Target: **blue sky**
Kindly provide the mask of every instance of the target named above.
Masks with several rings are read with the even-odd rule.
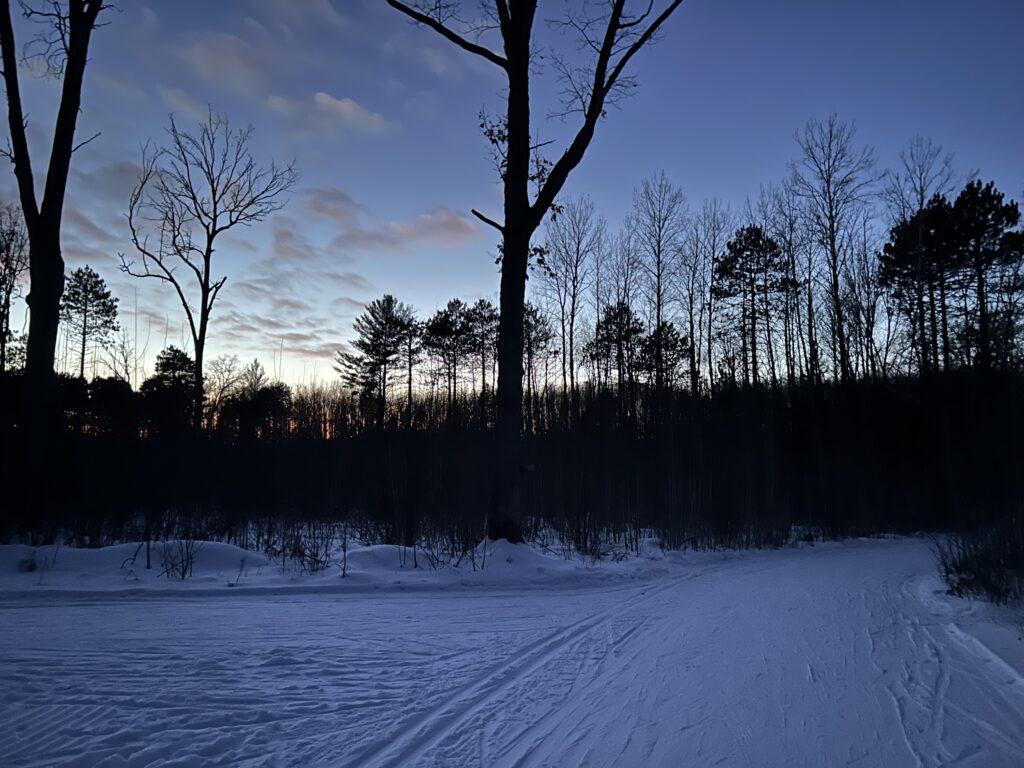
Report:
[[[211,105],[238,124],[253,123],[257,159],[296,162],[303,176],[287,207],[266,223],[224,239],[217,256],[228,279],[210,331],[210,352],[260,358],[290,381],[331,377],[330,360],[363,302],[390,291],[427,314],[451,298],[496,297],[495,237],[468,214],[472,207],[500,215],[500,191],[476,115],[500,109],[501,79],[493,68],[410,23],[380,0],[219,0],[140,3],[126,0],[95,35],[78,135],[102,134],[75,157],[65,222],[64,251],[70,269],[88,262],[105,277],[121,300],[123,322],[154,355],[166,342],[184,344],[181,309],[162,287],[119,274],[117,253],[130,250],[123,216],[144,140],[160,137],[170,111],[187,126]],[[976,170],[1016,199],[1024,192],[1024,4],[1018,0],[863,0],[859,2],[832,0],[686,0],[656,47],[642,53],[634,68],[641,89],[600,125],[597,138],[566,192],[589,194],[613,227],[627,211],[634,188],[644,176],[664,170],[695,205],[715,195],[738,207],[763,184],[782,179],[796,149],[793,134],[810,117],[834,113],[857,122],[859,140],[875,146],[881,167],[891,166],[913,134],[926,134],[956,153],[957,167]],[[52,122],[59,83],[26,78],[25,93],[38,169]],[[533,89],[540,138],[564,140],[574,125],[544,118],[557,104],[557,84],[542,70]],[[561,35],[541,26],[537,40],[543,50],[573,48]],[[563,2],[541,1],[543,18],[556,16]],[[13,197],[13,174],[0,177],[0,195]]]

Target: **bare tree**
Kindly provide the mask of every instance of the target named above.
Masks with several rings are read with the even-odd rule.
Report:
[[[604,308],[609,302],[613,288],[613,276],[612,243],[605,224],[600,238],[594,250],[592,258],[591,278],[589,284],[589,304],[593,314],[593,324],[587,334],[593,336]],[[593,369],[593,377],[594,383],[599,389],[608,386],[607,369],[601,366],[597,366]]]
[[[899,152],[900,169],[887,171],[884,177],[883,196],[889,208],[894,221],[905,220],[922,210],[934,195],[951,196],[961,179],[954,166],[954,153],[943,152],[943,147],[931,139],[918,135],[911,139],[909,146]]]
[[[579,113],[582,123],[559,158],[538,176],[534,159],[536,145],[531,118],[531,81],[539,63],[534,54],[534,30],[539,0],[487,0],[482,21],[463,23],[458,16],[463,4],[454,0],[387,0],[388,4],[416,22],[435,31],[450,42],[496,66],[507,77],[506,106],[500,133],[504,195],[504,221],[500,224],[475,211],[478,217],[501,232],[503,248],[500,299],[497,422],[499,452],[491,533],[506,525],[502,533],[519,538],[519,476],[523,404],[523,326],[525,291],[532,238],[572,172],[582,160],[607,107],[636,85],[625,69],[637,53],[651,41],[683,1],[610,0],[601,4],[582,1],[571,3],[557,27],[576,37],[577,48],[589,61],[578,66],[555,53],[550,59],[564,88],[563,117]],[[486,44],[485,36],[501,44],[498,50]],[[539,188],[531,202],[531,185]]]
[[[824,124],[813,117],[795,137],[803,156],[791,166],[791,180],[794,190],[805,201],[805,210],[818,243],[824,253],[828,273],[827,292],[833,359],[839,376],[844,382],[851,378],[852,372],[842,296],[842,277],[846,255],[855,244],[857,220],[860,210],[870,196],[876,180],[874,154],[870,147],[857,148],[854,143],[855,125],[851,122],[843,122],[833,113]]]
[[[708,382],[709,391],[714,389],[714,314],[715,310],[714,291],[714,263],[725,253],[725,248],[734,225],[734,217],[726,205],[716,198],[704,202],[702,209],[696,218],[696,226],[699,233],[697,240],[703,252],[701,259],[704,263],[708,276],[705,292],[704,310],[704,321],[706,325],[704,340],[706,345]]]
[[[658,339],[668,312],[667,305],[671,286],[676,281],[687,216],[686,200],[681,190],[669,181],[663,171],[656,176],[642,181],[641,187],[634,191],[632,215],[644,281],[644,289],[649,305],[653,338]],[[653,351],[654,379],[655,388],[659,391],[665,387],[667,379],[664,350],[661,343],[655,343]]]
[[[787,268],[788,281],[783,304],[783,341],[788,383],[792,388],[798,379],[817,382],[819,367],[817,363],[816,337],[814,323],[813,290],[814,266],[813,253],[801,203],[790,183],[774,190],[770,220],[770,234],[780,245]],[[806,321],[803,312],[803,303],[806,298],[808,308]]]
[[[108,350],[105,364],[112,377],[125,381],[135,389],[137,382],[140,365],[145,357],[145,349],[139,350],[131,336],[123,326],[115,336]]]
[[[9,145],[1,152],[12,161],[29,242],[30,292],[26,300],[30,308],[29,334],[26,366],[33,418],[44,419],[57,413],[52,404],[55,355],[61,298],[64,287],[64,266],[60,243],[61,222],[72,155],[76,149],[91,140],[75,144],[76,123],[81,107],[81,94],[90,41],[101,11],[108,7],[100,0],[47,0],[32,4],[26,0],[18,4],[26,18],[40,24],[44,30],[25,51],[50,75],[62,78],[61,94],[45,178],[41,203],[37,201],[34,172],[26,133],[27,120],[22,103],[16,42],[9,0],[0,0],[0,50],[8,107]],[[34,430],[41,446],[45,444],[44,430]]]
[[[12,301],[21,296],[22,282],[28,267],[28,236],[20,209],[13,204],[2,204],[0,208],[0,374],[6,372],[8,365],[8,342],[11,337],[10,319]]]
[[[571,199],[563,206],[560,214],[547,224],[545,265],[543,284],[559,311],[559,324],[561,344],[563,396],[572,402],[571,412],[575,410],[578,395],[576,350],[579,332],[577,326],[584,300],[584,292],[592,276],[593,260],[600,249],[604,234],[605,224],[595,213],[593,202],[587,197]]]
[[[171,115],[166,146],[154,149],[148,145],[143,150],[142,169],[138,183],[130,196],[127,217],[133,244],[142,261],[138,264],[121,254],[122,270],[132,276],[153,278],[173,288],[184,310],[195,351],[193,422],[196,429],[201,427],[203,411],[203,360],[210,315],[227,277],[213,275],[213,261],[217,236],[236,227],[256,224],[283,207],[285,194],[295,185],[298,175],[293,164],[258,166],[249,149],[254,128],[232,129],[227,117],[210,110],[195,134],[181,131]]]
[[[208,426],[212,426],[214,421],[218,417],[225,402],[238,388],[242,381],[243,372],[240,361],[237,355],[224,354],[214,358],[210,362],[204,384],[208,394],[206,406],[207,413],[206,417]]]

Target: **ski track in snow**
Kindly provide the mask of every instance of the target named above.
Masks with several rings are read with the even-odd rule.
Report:
[[[689,568],[684,561],[640,584],[515,592],[506,589],[445,592],[342,594],[59,597],[0,599],[0,765],[7,766],[753,766],[1024,766],[1024,685],[1019,644],[1012,659],[1001,658],[963,626],[959,605],[941,592],[929,546],[918,539],[745,554]]]

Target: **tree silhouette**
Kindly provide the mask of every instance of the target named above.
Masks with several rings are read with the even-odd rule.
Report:
[[[531,117],[531,81],[536,68],[534,29],[538,0],[494,0],[484,5],[484,27],[498,33],[501,53],[468,37],[471,31],[457,29],[460,3],[447,0],[421,0],[417,2],[387,0],[388,4],[416,22],[432,29],[450,42],[499,68],[507,81],[506,106],[495,141],[500,147],[504,200],[504,221],[500,224],[474,210],[479,218],[498,230],[502,236],[497,411],[499,452],[492,524],[514,539],[519,539],[521,445],[523,377],[523,332],[525,293],[532,238],[559,195],[570,173],[580,164],[608,107],[636,83],[625,71],[633,57],[651,41],[683,0],[667,0],[658,11],[653,3],[638,2],[636,12],[629,0],[614,0],[602,5],[583,2],[571,5],[561,27],[577,36],[580,50],[593,53],[590,63],[577,68],[556,53],[551,58],[565,90],[564,114],[579,113],[583,121],[567,147],[554,164],[535,163],[537,149]],[[531,185],[539,189],[531,202]]]
[[[79,352],[79,378],[85,378],[85,362],[88,343],[104,344],[110,339],[110,335],[118,330],[117,309],[118,300],[112,296],[103,279],[91,267],[87,265],[73,271],[67,279],[65,290],[61,305],[61,317],[78,340]]]
[[[883,285],[893,293],[910,322],[911,344],[917,351],[919,373],[923,374],[939,365],[939,336],[942,340],[942,356],[946,370],[950,365],[950,343],[947,294],[948,283],[962,267],[955,241],[955,225],[952,206],[943,196],[937,194],[922,208],[893,226],[880,258],[880,276]]]
[[[20,297],[22,281],[28,269],[28,238],[20,208],[11,204],[2,204],[0,208],[0,376],[9,368],[8,345],[12,338],[10,322],[11,305],[13,300]]]
[[[795,137],[802,152],[802,159],[792,165],[790,182],[795,192],[804,202],[806,215],[818,246],[823,250],[828,275],[826,297],[830,319],[833,359],[838,378],[847,381],[853,376],[844,311],[842,278],[851,232],[875,182],[873,149],[855,147],[855,124],[840,121],[837,115],[833,114],[823,123],[813,117]]]
[[[154,375],[143,382],[140,388],[151,430],[158,433],[178,433],[192,421],[190,417],[194,407],[195,362],[185,351],[170,345],[157,355]]]
[[[451,299],[443,309],[437,311],[424,325],[423,346],[438,363],[445,377],[449,417],[455,413],[455,403],[457,394],[459,369],[465,357],[473,353],[472,338],[469,331],[470,327],[469,307],[459,299]]]
[[[738,299],[738,327],[741,344],[744,383],[759,386],[758,334],[759,324],[770,322],[759,315],[759,305],[763,306],[761,298],[785,291],[787,287],[788,271],[778,244],[759,226],[749,225],[738,230],[727,244],[725,254],[715,262],[715,294],[717,299]]]
[[[597,325],[594,339],[591,344],[590,353],[595,360],[610,370],[614,370],[622,416],[628,416],[632,411],[635,394],[635,375],[643,333],[643,324],[628,304],[621,301],[613,305],[606,307]]]
[[[159,390],[185,390],[191,386],[194,376],[195,362],[185,351],[172,345],[161,351],[156,358],[154,375],[145,381],[142,389]]]
[[[383,297],[370,302],[363,313],[355,320],[354,327],[356,338],[352,343],[355,353],[338,352],[335,367],[345,381],[361,393],[373,399],[376,404],[377,417],[382,426],[385,420],[387,396],[393,372],[406,349],[410,324],[416,322],[412,308],[388,294]]]
[[[689,354],[690,340],[682,335],[674,324],[668,321],[662,321],[661,325],[653,329],[642,339],[639,350],[639,366],[647,375],[649,384],[657,391],[675,387],[679,378],[680,367]]]
[[[468,343],[479,362],[481,379],[480,397],[481,417],[486,421],[487,385],[487,374],[495,355],[497,347],[498,311],[489,300],[480,299],[467,309],[466,320],[466,328],[468,336]]]
[[[532,433],[536,429],[537,419],[537,410],[535,396],[538,389],[538,367],[547,357],[555,335],[549,319],[536,305],[527,301],[524,311],[524,365],[526,388],[527,416],[527,430]]]
[[[650,312],[650,324],[654,331],[650,339],[652,384],[658,392],[666,387],[668,374],[666,351],[657,346],[660,342],[671,342],[671,333],[667,332],[669,291],[674,285],[678,275],[683,234],[686,223],[686,201],[680,189],[669,181],[663,172],[656,176],[644,180],[633,196],[632,222],[638,246],[639,262],[644,276],[643,285]]]
[[[973,272],[978,329],[978,348],[977,363],[984,369],[991,367],[993,358],[989,285],[992,270],[1012,260],[1020,250],[1015,247],[1018,236],[1011,231],[1020,223],[1020,212],[1016,201],[1004,202],[1004,195],[996,189],[993,182],[982,185],[981,181],[972,181],[960,192],[953,205],[953,211],[956,243]]]
[[[604,222],[596,215],[593,202],[587,197],[567,201],[557,216],[549,221],[546,231],[545,259],[542,272],[541,284],[559,310],[558,320],[561,343],[561,363],[563,396],[571,402],[570,414],[575,411],[578,393],[576,348],[579,332],[577,326],[583,303],[583,294],[591,278],[593,262],[602,245],[604,234]]]
[[[27,117],[23,111],[17,45],[13,28],[9,0],[0,0],[0,52],[8,108],[9,148],[2,153],[12,161],[29,242],[30,293],[27,299],[30,309],[26,372],[30,385],[30,418],[37,421],[34,437],[40,449],[44,449],[56,412],[53,406],[54,360],[65,271],[60,242],[62,216],[72,155],[77,148],[91,139],[76,145],[75,134],[78,116],[81,110],[81,94],[91,38],[101,11],[109,7],[101,0],[71,0],[41,4],[37,9],[26,3],[19,3],[28,19],[39,22],[44,30],[36,40],[35,55],[46,73],[62,78],[61,96],[53,131],[41,202],[37,200],[36,181],[27,136]]]
[[[232,129],[227,116],[210,111],[195,133],[180,130],[172,114],[165,147],[143,149],[141,178],[130,196],[127,216],[132,242],[142,262],[138,265],[121,253],[122,270],[131,276],[153,278],[173,288],[186,315],[195,353],[194,403],[193,424],[199,430],[202,422],[204,355],[211,312],[228,277],[213,275],[213,260],[217,238],[228,230],[261,222],[284,206],[284,198],[299,178],[293,164],[259,166],[249,150],[254,128]]]
[[[405,425],[407,429],[412,426],[414,405],[414,369],[421,359],[422,347],[423,325],[415,316],[411,308],[407,307],[400,318],[399,331],[399,339],[401,347],[401,355],[406,377],[406,396]]]

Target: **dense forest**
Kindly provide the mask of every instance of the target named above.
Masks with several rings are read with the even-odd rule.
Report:
[[[959,174],[950,155],[927,139],[913,139],[894,170],[879,172],[870,149],[857,145],[853,126],[834,118],[811,122],[796,136],[800,153],[788,177],[734,210],[714,199],[694,206],[665,173],[640,183],[622,226],[613,231],[585,195],[561,201],[534,247],[523,330],[524,508],[528,511],[520,530],[491,531],[493,535],[524,536],[596,556],[635,546],[652,534],[671,547],[775,546],[793,538],[938,530],[962,530],[961,548],[983,539],[1020,560],[1021,466],[1024,246],[1018,205],[989,183]],[[60,445],[61,481],[50,488],[44,517],[11,479],[1,536],[46,541],[62,535],[89,545],[129,538],[204,537],[280,551],[320,551],[309,542],[343,525],[364,541],[400,543],[442,560],[462,558],[487,531],[499,338],[497,308],[488,300],[452,300],[428,317],[389,294],[368,304],[336,359],[337,381],[293,386],[271,378],[261,363],[225,354],[207,361],[197,410],[195,356],[172,345],[159,353],[152,376],[138,377],[139,357],[117,321],[117,300],[87,266],[69,273],[61,310],[67,365],[58,392],[65,425]],[[3,348],[4,439],[15,445],[23,423],[19,339],[6,329]],[[3,208],[4,322],[20,282],[26,240],[14,206]],[[12,479],[25,470],[16,451],[5,466]]]
[[[162,142],[145,143],[135,186],[124,204],[129,248],[119,255],[124,274],[159,285],[181,308],[188,342],[162,350],[146,373],[146,351],[118,322],[119,299],[88,265],[67,272],[61,253],[61,220],[88,55],[92,31],[103,24],[101,2],[75,0],[48,13],[25,13],[43,25],[34,64],[64,81],[41,200],[36,192],[9,7],[0,17],[0,42],[17,201],[0,206],[0,394],[6,499],[0,519],[0,540],[65,541],[92,546],[123,539],[214,538],[303,557],[346,531],[366,542],[392,542],[429,553],[435,562],[462,558],[483,537],[530,538],[598,557],[656,535],[669,547],[772,546],[803,537],[956,530],[943,552],[950,577],[1001,597],[1019,588],[1024,555],[1021,509],[1021,385],[1024,380],[1024,237],[1017,203],[928,138],[914,137],[888,170],[838,115],[809,120],[797,133],[787,174],[735,207],[716,199],[694,202],[666,172],[640,181],[625,219],[612,227],[587,195],[565,189],[608,109],[637,85],[625,68],[681,4],[630,12],[623,0],[568,18],[592,64],[554,63],[578,130],[555,160],[535,141],[529,113],[534,12],[498,13],[490,30],[503,41],[501,53],[461,36],[453,3],[388,5],[498,70],[508,83],[506,111],[479,118],[504,190],[504,222],[472,213],[498,233],[499,300],[461,296],[426,316],[389,293],[365,306],[335,359],[336,381],[292,386],[269,375],[261,362],[208,354],[208,343],[225,281],[217,252],[228,232],[263,222],[284,207],[299,178],[297,168],[252,156],[253,127],[238,127],[211,108],[194,130],[172,116]],[[11,311],[22,298],[30,309],[27,335],[15,332]]]

